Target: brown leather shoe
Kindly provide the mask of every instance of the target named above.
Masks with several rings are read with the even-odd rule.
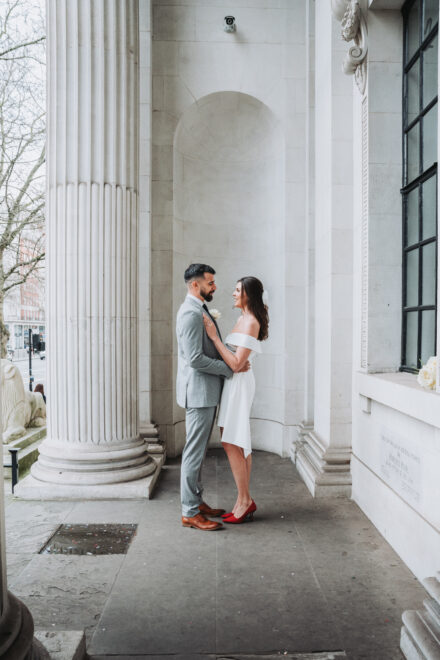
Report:
[[[185,527],[190,527],[202,530],[208,531],[212,531],[224,528],[221,523],[209,520],[202,514],[198,514],[193,517],[188,517],[182,516],[182,525]]]
[[[205,502],[201,502],[199,509],[202,514],[206,516],[217,517],[222,515],[226,511],[223,509],[214,509],[210,507]]]

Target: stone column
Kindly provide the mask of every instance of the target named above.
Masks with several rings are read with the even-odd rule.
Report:
[[[48,36],[47,247],[47,358],[48,436],[41,446],[39,459],[32,469],[34,491],[42,495],[41,482],[59,485],[50,494],[70,495],[69,487],[88,486],[87,495],[100,497],[98,486],[142,480],[156,471],[156,464],[147,452],[147,444],[138,432],[138,151],[138,127],[139,45],[138,0],[48,0],[47,32]],[[114,496],[124,496],[120,486],[111,490]],[[24,496],[26,488],[22,485],[17,494]],[[140,496],[146,488],[140,484]]]
[[[316,95],[315,168],[315,294],[314,305],[315,309],[313,401],[313,427],[308,418],[299,429],[299,440],[296,458],[296,466],[313,496],[345,496],[351,493],[350,458],[351,454],[351,384],[352,362],[352,302],[353,200],[352,157],[353,148],[352,131],[353,80],[341,71],[346,47],[340,36],[340,24],[332,17],[330,0],[317,0],[315,18],[316,37],[315,84]]]

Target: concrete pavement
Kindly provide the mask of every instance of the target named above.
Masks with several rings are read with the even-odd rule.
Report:
[[[252,490],[258,509],[253,522],[209,533],[180,526],[179,487],[180,461],[169,460],[162,473],[153,501],[25,502],[8,496],[6,510],[9,589],[29,606],[37,628],[48,630],[86,629],[88,653],[94,660],[139,658],[180,660],[221,658],[308,657],[294,654],[312,654],[316,658],[345,657],[353,659],[388,660],[401,659],[399,640],[402,611],[421,606],[425,591],[357,506],[350,500],[313,500],[288,459],[255,451]],[[39,555],[39,550],[61,523],[138,523],[138,531],[126,555],[90,556],[62,555]],[[232,507],[235,495],[232,477],[222,450],[208,452],[204,476],[206,486],[205,499],[212,506]]]

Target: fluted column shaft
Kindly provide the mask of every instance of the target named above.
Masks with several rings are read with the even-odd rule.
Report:
[[[41,447],[39,460],[31,472],[39,480],[67,483],[108,483],[139,478],[147,474],[145,444],[138,436],[137,389],[137,311],[138,289],[137,239],[138,125],[138,0],[48,0],[47,233],[47,345],[48,437]]]

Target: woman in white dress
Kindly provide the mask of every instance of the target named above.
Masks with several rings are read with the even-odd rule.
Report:
[[[207,333],[225,362],[234,372],[233,378],[225,380],[219,410],[218,423],[222,437],[222,444],[227,454],[238,491],[237,500],[231,512],[222,515],[225,523],[239,523],[252,519],[257,507],[250,494],[249,488],[252,459],[251,455],[250,412],[255,390],[255,381],[252,369],[252,363],[256,354],[261,352],[261,342],[268,338],[268,310],[263,301],[264,288],[260,280],[254,277],[244,277],[239,280],[233,293],[234,307],[241,309],[242,313],[232,331],[226,338],[224,345],[218,336],[214,323],[204,314],[204,322]],[[239,373],[248,360],[251,366],[248,371]]]

